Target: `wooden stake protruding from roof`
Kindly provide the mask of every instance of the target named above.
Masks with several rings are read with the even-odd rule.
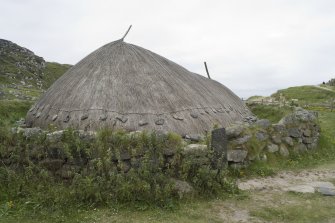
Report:
[[[121,39],[123,41],[126,36],[130,30],[132,26],[133,25],[130,25],[127,31]]]
[[[209,73],[208,69],[207,64],[208,63],[204,62],[205,67],[208,78],[211,79]]]

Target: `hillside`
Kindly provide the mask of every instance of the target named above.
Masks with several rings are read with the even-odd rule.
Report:
[[[46,61],[41,57],[36,55],[31,51],[7,40],[0,39],[0,99],[11,99],[34,100],[58,78],[68,69],[72,66],[71,65],[61,64]]]
[[[292,87],[285,89],[280,90],[275,93],[271,96],[279,100],[281,94],[286,100],[297,99],[298,99],[299,104],[308,104],[323,103],[327,103],[335,99],[335,90],[329,86],[327,87],[322,85],[318,86],[302,86]]]

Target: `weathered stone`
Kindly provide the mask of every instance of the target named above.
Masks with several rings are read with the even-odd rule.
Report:
[[[283,142],[290,146],[293,146],[294,144],[293,139],[290,137],[284,137],[283,140]]]
[[[307,185],[296,185],[298,186],[293,186],[288,188],[287,190],[291,192],[302,193],[315,193],[315,191],[314,187]]]
[[[229,140],[230,139],[231,139],[239,137],[245,128],[245,126],[241,125],[233,125],[226,128],[226,134]]]
[[[70,115],[66,115],[63,121],[65,123],[69,122],[70,120]]]
[[[122,122],[122,123],[126,123],[128,120],[129,119],[125,116],[123,115],[121,116],[116,116],[116,119]]]
[[[271,137],[273,142],[278,145],[282,142],[281,137],[282,136],[275,134],[277,135],[272,135],[272,137]]]
[[[307,148],[306,145],[305,145],[301,143],[299,144],[298,144],[294,147],[293,151],[297,153],[303,153],[307,152]]]
[[[267,147],[267,151],[271,153],[274,153],[278,151],[279,149],[278,145],[274,144],[269,144]]]
[[[299,129],[297,128],[290,128],[289,130],[288,128],[288,133],[290,137],[297,138],[301,137],[301,133]]]
[[[158,119],[156,119],[155,122],[156,125],[163,125],[165,121],[164,119],[160,118]]]
[[[310,137],[312,135],[312,131],[310,129],[306,129],[303,131],[303,135],[306,137]]]
[[[260,141],[264,141],[268,139],[268,135],[266,133],[262,132],[257,132],[256,134],[256,138]]]
[[[246,143],[253,137],[250,135],[246,135],[242,137],[235,140],[234,139],[234,143],[238,144],[236,145],[241,145]]]
[[[186,134],[184,138],[195,142],[199,142],[204,140],[204,135],[200,134],[188,134],[187,136]]]
[[[36,114],[36,118],[39,118],[41,116],[41,112],[39,112]]]
[[[28,128],[22,129],[23,131],[23,135],[27,138],[28,138],[39,135],[40,134],[43,132],[39,127],[35,127],[33,128]]]
[[[144,126],[148,124],[148,121],[142,120],[140,120],[138,124],[140,125],[138,126]]]
[[[172,114],[172,117],[177,120],[183,120],[184,118],[182,116],[175,113],[176,114]]]
[[[62,138],[63,134],[64,131],[62,130],[58,131],[56,131],[48,133],[47,136],[48,140],[50,140],[52,142],[60,142]]]
[[[212,131],[211,144],[213,152],[212,164],[213,168],[222,168],[226,165],[227,161],[227,144],[228,142],[226,134],[224,128],[220,128]]]
[[[173,189],[174,189],[177,194],[178,194],[179,198],[183,198],[185,195],[193,193],[194,191],[193,187],[188,183],[188,182],[175,179],[172,179],[174,183]]]
[[[262,128],[268,128],[271,124],[271,122],[269,120],[265,119],[259,119],[261,120],[257,120],[255,123],[256,126],[258,126]]]
[[[335,189],[333,189],[326,187],[320,187],[316,190],[323,195],[328,196],[335,196]]]
[[[184,156],[185,160],[186,160],[192,164],[197,165],[206,165],[210,164],[210,161],[208,157],[208,152],[209,152],[206,145],[196,144],[191,144],[184,147],[182,152]]]
[[[198,118],[198,114],[194,111],[193,110],[190,114],[191,117],[194,118]]]
[[[88,114],[84,114],[81,116],[81,120],[86,120],[88,118]]]
[[[272,126],[274,130],[275,131],[281,134],[282,134],[287,131],[286,130],[286,129],[284,125],[282,124],[273,124]]]
[[[106,121],[107,119],[107,115],[106,114],[102,114],[99,118],[100,121]]]
[[[52,118],[52,121],[55,121],[58,117],[58,115],[54,115]]]
[[[183,153],[187,155],[188,154],[194,154],[203,155],[207,155],[208,151],[207,145],[199,144],[190,144],[185,147],[184,146]]]
[[[227,159],[229,162],[233,162],[237,163],[245,161],[246,158],[248,154],[248,151],[244,150],[228,150],[227,153]]]
[[[302,140],[303,143],[306,144],[312,144],[314,141],[314,139],[310,137],[303,137]]]
[[[289,156],[289,152],[287,148],[284,144],[281,144],[279,150],[279,154],[284,157],[285,157]]]

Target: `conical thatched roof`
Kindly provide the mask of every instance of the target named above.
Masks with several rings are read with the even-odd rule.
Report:
[[[125,42],[121,39],[103,46],[86,57],[66,72],[62,77],[58,79],[29,111],[27,115],[26,122],[32,126],[37,126],[45,128],[51,123],[61,128],[72,127],[87,130],[96,130],[103,127],[120,127],[131,131],[145,129],[167,131],[172,131],[183,134],[201,133],[212,128],[215,123],[225,127],[236,121],[242,121],[244,117],[249,116],[250,112],[239,98],[231,91],[220,83],[189,71],[175,63],[146,49]]]

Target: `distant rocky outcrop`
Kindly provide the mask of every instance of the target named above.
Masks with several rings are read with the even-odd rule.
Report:
[[[45,89],[46,89],[68,69],[72,66],[48,62],[41,57],[36,55],[31,51],[8,40],[0,39],[0,99],[6,98],[7,99],[12,99],[33,100]]]

